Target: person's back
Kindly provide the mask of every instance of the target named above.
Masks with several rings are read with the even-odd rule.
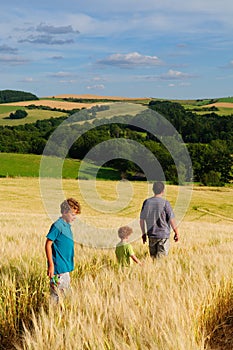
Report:
[[[154,197],[149,198],[144,201],[142,207],[140,215],[140,225],[142,233],[142,239],[144,244],[147,240],[147,235],[149,240],[149,249],[151,257],[159,257],[163,255],[167,255],[169,250],[170,225],[175,233],[174,239],[177,243],[178,239],[178,229],[176,225],[173,210],[169,202],[162,198],[164,191],[164,184],[161,182],[154,182],[153,187]]]
[[[173,215],[172,209],[169,202],[160,197],[151,197],[144,201],[142,208],[141,214],[141,218],[145,220],[147,227],[147,232],[148,236],[159,238],[168,238],[170,234],[170,224],[169,220]]]

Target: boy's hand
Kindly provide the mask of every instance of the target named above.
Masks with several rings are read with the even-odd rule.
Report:
[[[145,244],[147,240],[147,235],[145,234],[142,235],[143,244]]]
[[[47,275],[51,278],[54,276],[54,266],[53,265],[48,267]]]
[[[177,242],[178,242],[179,238],[177,233],[175,233],[174,237],[174,241]]]

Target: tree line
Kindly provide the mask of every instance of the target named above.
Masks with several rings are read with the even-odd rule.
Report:
[[[111,166],[121,171],[123,176],[129,179],[135,179],[135,175],[140,174],[140,179],[145,179],[144,168],[149,169],[155,157],[163,170],[166,180],[175,183],[189,181],[196,181],[206,185],[222,185],[232,180],[233,150],[233,133],[232,116],[219,116],[213,113],[200,116],[184,109],[180,104],[167,101],[152,101],[148,110],[144,111],[133,117],[128,115],[122,116],[116,116],[106,120],[97,118],[98,107],[82,110],[69,116],[38,121],[32,124],[19,125],[14,127],[6,126],[0,126],[0,152],[7,152],[30,153],[42,154],[46,148],[46,154],[81,159],[87,156],[97,164]],[[192,163],[192,170],[184,158],[185,149],[188,150]],[[155,173],[149,173],[149,180],[154,180]],[[56,135],[54,139],[50,137],[56,129]],[[95,149],[95,154],[91,154],[91,149]]]
[[[0,90],[0,103],[6,103],[23,101],[38,100],[39,98],[35,95],[29,92],[20,91],[14,90]]]

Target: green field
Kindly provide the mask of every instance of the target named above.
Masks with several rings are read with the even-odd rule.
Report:
[[[170,100],[173,102],[177,102],[182,104],[183,105],[203,106],[204,106],[214,102],[225,102],[232,103],[233,101],[233,97],[222,97],[220,98],[213,98],[203,99],[191,100],[193,99],[187,100]]]
[[[56,118],[67,115],[66,113],[55,111],[36,109],[32,110],[22,106],[8,106],[0,104],[0,126],[12,126],[23,125],[27,123],[33,123],[39,120],[49,119],[52,117]],[[149,99],[144,101],[122,102],[113,102],[109,103],[110,109],[105,111],[97,112],[97,119],[106,118],[111,118],[114,116],[118,116],[131,115],[133,116],[147,108],[146,102],[149,102]],[[204,99],[202,100],[172,100],[172,102],[177,102],[181,104],[184,108],[191,111],[198,108],[200,110],[194,112],[201,115],[211,113],[211,111],[205,111],[201,109],[213,100],[209,99]],[[9,119],[9,114],[16,111],[18,109],[25,110],[28,114],[26,118],[13,120]],[[225,115],[233,115],[233,108],[218,107],[218,111],[213,111],[220,116]],[[216,99],[217,102],[233,102],[233,97],[222,98]],[[44,98],[44,99],[61,101],[61,99]],[[76,123],[82,124],[86,121],[81,121]],[[89,120],[90,123],[96,119],[94,118],[93,120]]]
[[[23,125],[27,123],[34,123],[38,120],[50,119],[52,117],[56,118],[67,115],[66,114],[66,113],[54,111],[44,110],[34,109],[36,110],[31,110],[24,107],[18,106],[6,106],[0,105],[0,125],[5,126],[10,126]],[[19,109],[24,110],[28,113],[28,114],[26,118],[20,119],[12,119],[12,120],[8,118],[10,113],[15,111]]]
[[[39,177],[41,157],[40,155],[27,154],[5,153],[0,153],[0,177]],[[63,178],[70,179],[74,179],[79,178],[86,179],[90,180],[95,178],[96,171],[98,171],[96,179],[110,180],[108,179],[118,180],[120,177],[119,173],[115,170],[111,168],[101,168],[98,172],[99,167],[98,167],[93,164],[85,163],[82,165],[82,169],[79,173],[80,161],[71,159],[65,159],[62,171]],[[49,176],[53,177],[53,170],[51,167],[51,173],[47,172]],[[51,157],[51,164],[55,158]]]
[[[172,102],[176,102],[181,104],[186,110],[188,110],[192,111],[197,114],[202,115],[214,112],[215,113],[220,116],[227,115],[233,115],[233,108],[221,107],[218,106],[218,111],[207,111],[201,108],[205,108],[208,104],[210,104],[214,102],[221,102],[232,103],[233,101],[233,97],[224,97],[222,98],[207,99],[193,100],[172,100]]]
[[[193,105],[189,104],[188,105],[184,104],[182,106],[187,110],[189,110],[199,115],[203,115],[211,113],[214,113],[220,116],[222,116],[233,115],[233,108],[220,107],[219,106],[217,111],[207,111],[202,109],[202,107],[197,107],[197,105]]]
[[[226,102],[233,103],[233,97],[222,97],[224,98],[220,98],[219,97],[218,102]]]

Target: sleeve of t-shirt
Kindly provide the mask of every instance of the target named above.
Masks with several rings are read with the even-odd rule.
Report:
[[[146,211],[145,207],[146,207],[147,200],[146,199],[143,203],[140,214],[140,219],[145,219],[146,215]]]
[[[130,243],[128,246],[128,252],[129,256],[135,255],[133,248]]]
[[[166,201],[165,205],[165,209],[167,221],[168,221],[173,218],[175,217],[173,210],[170,203],[168,202],[170,201]]]
[[[55,224],[52,224],[52,225],[46,237],[50,240],[52,241],[56,241],[55,240],[59,234],[60,232],[60,231]]]

